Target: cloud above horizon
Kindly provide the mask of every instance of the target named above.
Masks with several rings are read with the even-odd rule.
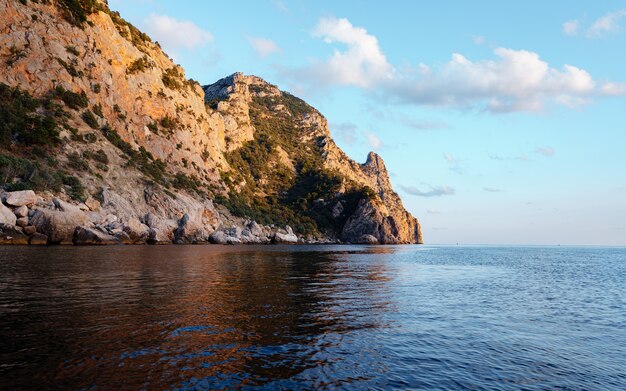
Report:
[[[620,9],[615,11],[609,12],[595,20],[586,29],[581,29],[581,23],[576,19],[565,22],[562,27],[564,33],[569,36],[576,36],[580,33],[588,38],[600,38],[611,34],[615,34],[621,31],[622,19],[626,18],[626,9]]]
[[[446,185],[432,187],[428,190],[423,191],[416,187],[412,186],[404,186],[400,185],[399,187],[408,194],[417,196],[426,197],[438,197],[446,195],[456,195],[456,192],[454,188]]]
[[[544,146],[546,147],[540,147],[536,148],[535,153],[543,156],[550,157],[554,156],[556,152],[554,148],[549,146]]]
[[[284,75],[298,83],[307,83],[308,87],[313,89],[337,86],[352,86],[370,91],[375,97],[390,102],[421,106],[431,106],[460,109],[473,109],[495,113],[526,112],[541,112],[546,106],[554,104],[567,107],[577,107],[591,102],[595,96],[626,95],[626,87],[616,82],[597,83],[588,71],[566,63],[559,68],[550,65],[536,52],[499,47],[493,50],[494,58],[473,61],[459,53],[452,53],[450,61],[433,67],[423,63],[413,66],[398,68],[391,64],[380,47],[378,39],[364,28],[355,26],[346,18],[325,17],[320,19],[312,35],[335,47],[331,56],[325,59],[314,59],[305,67],[284,70]]]
[[[169,16],[152,13],[143,22],[143,27],[150,36],[156,41],[158,41],[165,51],[173,54],[177,53],[180,49],[190,50],[202,47],[214,41],[213,35],[208,31],[202,29],[190,21],[179,20]]]
[[[259,37],[254,37],[252,36],[247,38],[250,45],[259,57],[265,58],[273,54],[280,53],[283,51],[273,40],[265,38]]]

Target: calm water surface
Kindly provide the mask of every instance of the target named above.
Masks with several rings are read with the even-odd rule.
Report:
[[[256,247],[202,246],[145,246],[141,247],[0,247],[0,389],[407,389],[529,389],[626,390],[626,248],[374,246]]]

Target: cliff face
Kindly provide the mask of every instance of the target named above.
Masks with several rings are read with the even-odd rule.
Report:
[[[34,1],[0,0],[0,82],[8,86],[3,90],[7,101],[3,111],[28,117],[28,126],[12,122],[0,151],[0,169],[5,190],[34,189],[40,197],[30,208],[62,212],[61,202],[77,204],[89,216],[88,228],[100,227],[105,235],[132,226],[145,231],[152,242],[202,242],[217,232],[225,233],[227,240],[237,239],[247,228],[268,239],[279,230],[268,225],[293,225],[296,234],[311,240],[325,238],[386,243],[422,243],[418,221],[405,211],[397,194],[393,192],[382,158],[372,152],[363,166],[349,159],[331,140],[325,118],[307,104],[259,78],[235,74],[206,87],[184,77],[184,71],[143,34],[100,1]],[[23,136],[46,128],[46,136],[37,138]],[[53,177],[58,181],[34,180],[33,170],[44,178]],[[293,240],[290,228],[279,233]],[[269,226],[256,228],[250,218]]]

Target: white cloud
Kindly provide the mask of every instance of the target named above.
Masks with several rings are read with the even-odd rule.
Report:
[[[273,40],[265,38],[259,37],[248,37],[248,41],[251,46],[258,55],[262,58],[268,57],[269,55],[282,52],[282,50]]]
[[[352,25],[349,20],[330,17],[320,19],[312,35],[322,38],[327,44],[340,44],[328,58],[314,60],[304,68],[285,70],[285,75],[295,81],[299,88],[305,88],[302,83],[313,89],[338,85],[359,87],[371,91],[377,98],[396,103],[466,109],[485,110],[494,113],[525,112],[539,112],[549,105],[576,107],[590,103],[593,98],[599,95],[626,94],[610,82],[600,86],[586,70],[567,64],[556,68],[540,58],[538,53],[501,47],[494,49],[494,57],[490,59],[472,60],[459,53],[453,53],[450,61],[435,66],[419,63],[414,66],[398,68],[389,63],[379,44],[378,39],[363,28]],[[421,128],[437,124],[418,124],[412,127]]]
[[[366,133],[367,141],[369,147],[370,147],[374,150],[378,150],[383,146],[383,142],[382,141],[378,136],[372,133]]]
[[[400,122],[404,125],[410,128],[418,130],[428,130],[445,129],[449,127],[449,126],[445,121],[441,120],[416,120],[412,118],[405,116],[400,116]]]
[[[357,136],[356,132],[358,127],[352,123],[332,123],[330,126],[332,133],[339,137],[342,141],[349,145],[351,145],[355,143]]]
[[[577,34],[579,29],[580,24],[578,20],[572,20],[565,22],[562,27],[564,33],[569,36],[573,36]]]
[[[307,67],[296,71],[296,77],[306,75],[312,83],[320,83],[324,86],[335,85],[349,85],[366,88],[379,83],[384,80],[391,78],[393,70],[379,46],[377,38],[362,28],[353,26],[346,18],[339,19],[332,17],[320,19],[313,32],[313,36],[322,38],[327,44],[339,43],[346,47],[343,51],[335,49],[331,57],[323,61],[315,61]]]
[[[504,161],[518,161],[525,162],[529,161],[529,159],[526,154],[522,153],[521,155],[512,157],[508,156],[493,155],[491,154],[490,153],[489,158],[493,160]]]
[[[457,53],[453,54],[451,60],[427,77],[422,76],[415,80],[397,79],[388,91],[394,98],[407,103],[459,108],[482,107],[491,112],[540,111],[550,101],[569,106],[586,103],[591,95],[596,92],[596,84],[590,74],[584,70],[570,65],[564,65],[561,70],[551,67],[534,52],[510,49],[501,47],[494,50],[497,59],[493,60],[472,61]]]
[[[158,41],[165,50],[175,53],[181,49],[185,49],[189,50],[202,47],[213,41],[213,35],[208,31],[202,29],[192,22],[188,21],[179,20],[166,15],[152,14],[143,21],[143,26],[146,31],[154,40]]]
[[[601,90],[604,95],[613,96],[625,95],[626,93],[626,83],[607,82],[603,84]]]
[[[554,148],[549,146],[544,146],[546,147],[538,147],[535,151],[535,153],[544,156],[549,157],[554,156],[556,152]]]
[[[622,9],[614,12],[610,12],[596,20],[587,30],[586,33],[587,37],[600,37],[607,34],[619,32],[620,28],[621,19],[626,16],[626,10]]]
[[[434,187],[430,186],[430,189],[425,191],[413,186],[404,186],[400,185],[399,187],[405,192],[412,195],[424,197],[437,197],[447,195],[452,195],[456,194],[455,189],[447,185],[439,186]]]
[[[485,43],[485,38],[482,36],[473,36],[473,42],[477,45],[481,45]]]
[[[427,213],[430,214],[441,214],[441,211],[433,209],[427,209]]]
[[[502,190],[497,188],[489,187],[484,187],[483,190],[487,192],[498,193],[496,192],[501,192]]]

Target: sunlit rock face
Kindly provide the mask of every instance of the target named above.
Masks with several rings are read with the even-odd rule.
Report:
[[[399,197],[392,189],[384,163],[378,155],[370,153],[365,164],[354,163],[331,139],[326,119],[316,110],[258,77],[236,73],[205,87],[184,77],[184,70],[170,59],[155,42],[109,9],[103,0],[79,10],[68,8],[65,1],[47,2],[0,0],[0,82],[29,94],[63,111],[57,121],[60,142],[44,156],[30,155],[26,157],[36,163],[69,173],[80,182],[81,195],[67,184],[60,187],[37,189],[39,215],[65,213],[55,209],[52,202],[54,198],[80,206],[89,219],[81,219],[82,226],[100,226],[103,234],[121,237],[121,242],[166,242],[193,243],[206,241],[213,232],[239,227],[244,230],[254,219],[224,201],[242,193],[259,200],[273,195],[295,215],[301,212],[293,201],[283,199],[285,191],[277,186],[271,173],[281,168],[293,183],[300,184],[302,157],[314,163],[314,169],[335,173],[342,183],[331,194],[318,196],[321,200],[310,200],[306,210],[308,235],[294,226],[294,233],[303,241],[363,241],[385,243],[422,243],[418,221],[405,210]],[[262,163],[267,176],[248,178],[239,175],[243,167],[233,166],[233,156],[265,136],[269,125],[279,123],[289,132],[275,133],[271,150]],[[281,211],[266,210],[261,234],[243,237],[242,242],[268,243],[286,224],[271,219]],[[18,144],[0,148],[4,155],[24,157]],[[368,199],[346,196],[352,192],[368,188]],[[316,218],[317,211],[331,216],[328,221]],[[216,206],[216,197],[229,207]],[[94,236],[84,229],[81,238]],[[106,220],[107,216],[115,216],[116,222]],[[25,178],[16,177],[11,180],[16,183]]]

